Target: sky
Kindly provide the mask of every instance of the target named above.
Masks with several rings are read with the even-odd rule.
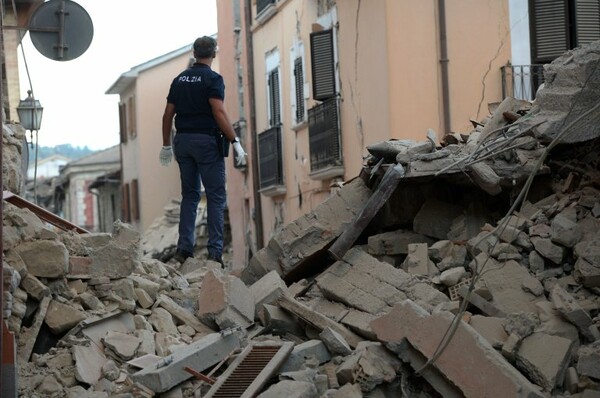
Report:
[[[217,30],[216,0],[76,0],[75,2],[86,10],[93,23],[93,38],[88,50],[77,58],[69,61],[54,61],[40,54],[33,45],[28,33],[23,39],[23,51],[19,50],[19,66],[21,99],[25,99],[31,83],[35,97],[44,108],[41,127],[38,133],[39,146],[53,146],[65,144],[99,150],[119,144],[118,95],[104,94],[118,78],[133,67],[169,52],[191,44],[199,36],[216,34]],[[161,127],[156,125],[158,135]]]

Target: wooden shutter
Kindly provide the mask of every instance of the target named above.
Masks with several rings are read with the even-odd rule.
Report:
[[[120,103],[119,106],[119,118],[120,138],[120,142],[125,144],[128,140],[127,129],[126,117],[127,119],[126,110],[126,106],[124,103]]]
[[[575,0],[575,21],[576,45],[579,46],[593,42],[600,39],[600,0]]]
[[[312,83],[313,89],[313,99],[321,101],[336,96],[335,67],[333,41],[333,29],[324,31],[316,32],[310,34],[311,55]]]
[[[279,78],[279,74],[278,69],[275,69],[270,72],[268,76],[269,94],[270,118],[270,126],[278,126],[281,122],[281,112],[280,95]]]
[[[294,62],[295,95],[296,105],[295,115],[296,123],[299,123],[303,121],[305,117],[304,92],[304,76],[302,62],[302,57],[297,57]]]
[[[129,222],[131,221],[130,212],[130,187],[128,183],[125,183],[122,188],[122,220],[125,222]]]
[[[137,179],[133,179],[131,183],[131,221],[136,221],[140,219],[139,202],[140,204],[139,198],[138,181]]]
[[[530,16],[530,28],[532,49],[532,63],[547,63],[559,56],[569,49],[568,5],[567,0],[530,0],[529,6]]]

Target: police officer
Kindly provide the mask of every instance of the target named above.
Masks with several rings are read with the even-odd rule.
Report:
[[[247,156],[234,131],[224,107],[224,82],[222,76],[210,68],[217,51],[217,42],[213,37],[204,36],[195,40],[193,47],[195,63],[174,78],[171,84],[162,120],[162,133],[163,143],[159,157],[161,164],[166,167],[171,162],[174,151],[180,174],[182,199],[180,207],[179,235],[175,257],[181,263],[194,255],[195,235],[195,223],[200,195],[201,181],[204,186],[207,202],[208,244],[208,259],[222,263],[224,220],[226,201],[224,150],[223,139],[228,140],[234,148],[237,164],[241,166],[246,164]],[[174,117],[176,133],[171,148],[171,132]]]

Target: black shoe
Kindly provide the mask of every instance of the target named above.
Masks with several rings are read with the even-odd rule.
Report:
[[[184,263],[187,258],[193,257],[193,253],[183,250],[177,250],[174,256],[174,259],[180,263]]]
[[[221,266],[224,266],[223,260],[222,260],[221,256],[217,256],[213,254],[209,254],[207,258],[207,260],[214,261],[220,263]]]

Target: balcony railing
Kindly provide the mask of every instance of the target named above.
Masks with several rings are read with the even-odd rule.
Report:
[[[309,140],[309,144],[311,168],[311,175],[332,167],[338,169],[337,174],[343,174],[340,130],[339,117],[339,104],[337,98],[332,98],[308,110]]]
[[[535,99],[536,92],[540,86],[544,81],[543,68],[543,64],[521,65],[512,65],[508,64],[502,67],[501,66],[502,82],[502,90],[503,98],[509,97],[513,97],[517,99],[527,100],[531,101]]]
[[[259,171],[260,189],[262,190],[278,186],[282,186],[284,182],[283,177],[282,146],[281,133],[281,127],[273,127],[259,134],[258,141],[259,146],[258,150],[259,154]]]

